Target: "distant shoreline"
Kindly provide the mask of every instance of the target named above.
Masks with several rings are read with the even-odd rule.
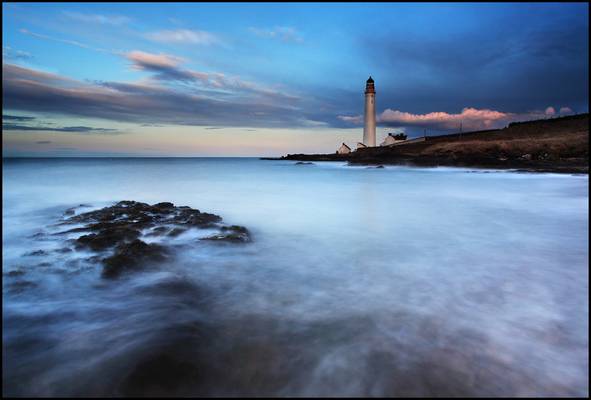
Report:
[[[370,167],[383,166],[404,166],[420,168],[450,167],[455,168],[473,168],[487,170],[505,170],[518,173],[550,173],[581,174],[588,175],[589,171],[588,166],[569,166],[565,165],[555,166],[532,166],[512,165],[508,164],[502,165],[483,164],[475,163],[470,164],[447,162],[443,160],[439,162],[428,163],[418,162],[414,160],[401,160],[398,162],[356,162],[346,159],[325,159],[323,154],[301,155],[296,154],[283,157],[266,157],[260,158],[261,160],[282,161],[289,161],[330,162],[345,161],[351,166],[366,166]],[[297,156],[305,156],[301,158]]]
[[[512,123],[505,128],[501,129],[471,132],[429,137],[424,141],[392,146],[365,148],[359,149],[348,154],[290,154],[278,158],[266,157],[260,159],[267,160],[319,161],[345,161],[352,165],[405,165],[423,167],[445,166],[496,169],[514,169],[520,172],[589,173],[588,147],[589,143],[589,113],[576,115],[551,119]]]

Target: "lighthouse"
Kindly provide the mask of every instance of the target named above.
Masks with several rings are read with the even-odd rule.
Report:
[[[371,76],[366,82],[365,95],[364,133],[363,136],[363,144],[369,147],[376,147],[376,125],[375,102],[375,92],[374,81]]]

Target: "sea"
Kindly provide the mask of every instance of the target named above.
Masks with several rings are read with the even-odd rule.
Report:
[[[3,159],[2,250],[3,396],[588,396],[589,392],[589,175],[515,172],[466,168],[367,167],[335,162],[300,163],[250,158],[67,158],[59,159]],[[53,233],[69,207],[78,213],[110,206],[123,199],[149,203],[168,202],[220,215],[225,223],[245,226],[252,234],[252,243],[203,243],[194,232],[169,239],[182,244],[172,258],[156,267],[134,271],[112,280],[102,277],[100,263],[87,250],[60,251],[74,239]]]

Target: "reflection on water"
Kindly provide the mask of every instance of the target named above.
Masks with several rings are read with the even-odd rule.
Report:
[[[484,173],[452,168],[420,169],[397,167],[369,169],[333,163],[299,166],[292,163],[241,159],[74,159],[66,160],[4,160],[3,185],[3,391],[5,395],[253,395],[491,396],[588,395],[588,177],[582,176],[496,172]],[[101,280],[99,265],[88,260],[89,254],[64,251],[63,238],[48,234],[65,209],[84,203],[96,208],[126,198],[150,203],[169,201],[222,215],[226,222],[248,226],[255,241],[247,246],[196,245],[189,236],[176,238],[179,251],[168,264],[118,280]]]

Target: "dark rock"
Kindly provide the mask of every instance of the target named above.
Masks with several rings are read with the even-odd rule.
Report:
[[[119,276],[123,272],[127,270],[139,269],[147,263],[162,261],[165,259],[166,252],[163,246],[152,244],[148,244],[138,239],[129,243],[125,243],[118,246],[112,256],[103,259],[104,266],[103,271],[103,277],[111,278]]]
[[[55,252],[60,253],[68,253],[73,251],[73,250],[67,247],[66,247],[64,248],[63,248],[55,250]]]
[[[178,236],[181,232],[180,231],[181,228],[179,228],[179,231],[171,232],[174,230],[169,227],[165,227],[161,227],[155,228],[151,231],[145,234],[146,237],[174,237]]]
[[[171,202],[163,202],[152,205],[135,201],[125,200],[104,208],[75,215],[58,225],[84,224],[84,226],[63,231],[56,234],[75,233],[80,232],[87,233],[73,240],[76,248],[86,248],[97,252],[112,251],[111,256],[95,255],[86,262],[103,262],[103,277],[116,277],[124,271],[138,270],[145,265],[165,260],[168,253],[165,247],[155,244],[148,244],[140,240],[143,231],[150,229],[146,236],[164,236],[175,237],[191,229],[216,228],[221,232],[217,235],[211,236],[208,240],[232,242],[250,242],[250,235],[246,228],[238,226],[225,226],[221,224],[222,218],[218,215],[201,212],[186,206],[176,207]],[[69,248],[55,251],[68,252]]]
[[[146,203],[137,202],[135,201],[124,200],[119,202],[113,207],[128,208],[132,208],[139,209],[137,208],[149,209],[150,205]]]
[[[169,202],[163,202],[155,204],[152,207],[156,209],[169,210],[174,209],[174,204]]]
[[[246,227],[239,226],[234,225],[227,227],[222,227],[221,229],[222,233],[203,238],[201,240],[219,241],[224,242],[243,243],[250,242],[251,240],[250,234]]]
[[[167,235],[171,237],[175,237],[187,231],[187,230],[188,229],[176,227],[178,228],[173,228]]]
[[[117,220],[125,220],[130,222],[140,218],[141,220],[136,222],[144,222],[149,216],[148,212],[152,211],[151,206],[145,203],[141,203],[132,201],[122,201],[112,206],[97,210],[79,214],[71,218],[70,221],[89,222],[113,222]]]
[[[159,236],[164,234],[169,231],[170,228],[166,226],[159,226],[154,228],[146,235],[149,236]]]
[[[312,162],[307,162],[299,161],[294,164],[296,165],[314,165],[314,163]]]
[[[187,225],[194,226],[202,228],[206,228],[215,226],[215,222],[216,223],[221,221],[221,217],[213,214],[196,212],[198,213],[193,213],[189,215],[183,220],[182,216],[180,223]]]
[[[225,231],[231,231],[237,233],[247,234],[248,236],[249,232],[248,229],[242,226],[234,225],[230,225],[232,226],[226,226],[221,228],[221,231],[227,232]]]
[[[86,246],[96,251],[108,249],[122,242],[133,240],[139,238],[140,232],[134,229],[125,227],[120,227],[113,229],[105,229],[97,233],[82,236],[77,239],[78,245]]]
[[[69,230],[63,231],[58,232],[53,235],[59,235],[71,233],[86,232],[88,232],[90,229],[86,227],[80,227],[78,228],[74,228]]]

